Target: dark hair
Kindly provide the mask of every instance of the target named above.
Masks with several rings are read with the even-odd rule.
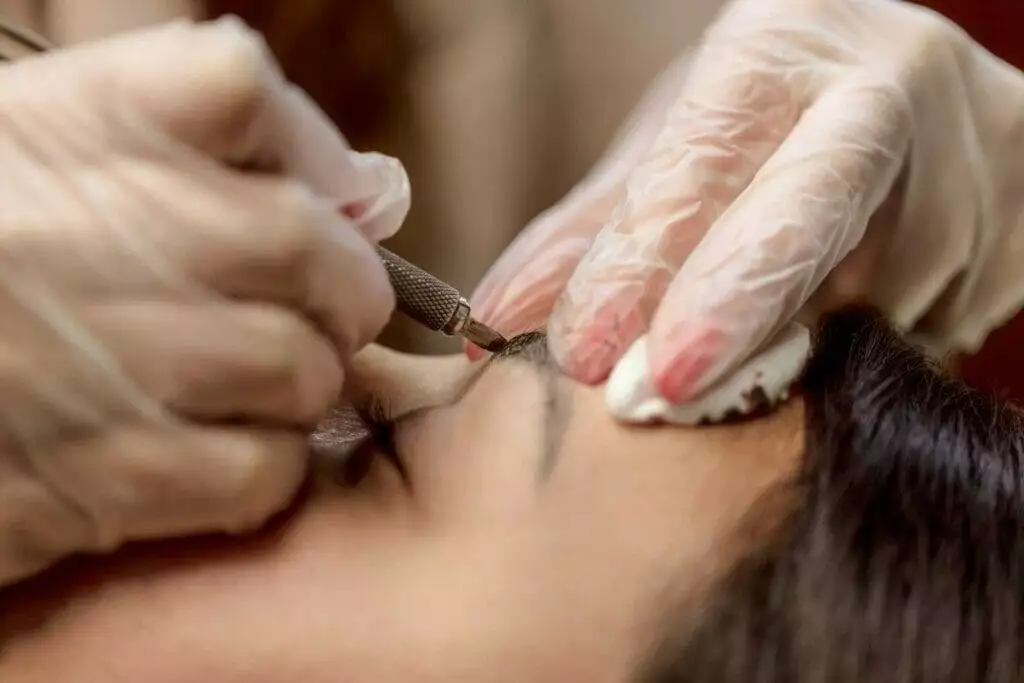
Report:
[[[967,388],[902,340],[874,311],[858,307],[835,314],[825,321],[801,384],[806,407],[805,455],[797,478],[786,486],[795,502],[770,541],[741,561],[674,630],[656,654],[644,680],[653,683],[771,683],[1004,682],[1024,680],[1024,477],[1021,462],[1024,422],[1017,409]]]

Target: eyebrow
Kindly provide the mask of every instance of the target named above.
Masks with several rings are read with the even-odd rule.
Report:
[[[513,337],[500,352],[493,355],[465,382],[449,405],[453,405],[462,400],[493,364],[514,361],[527,363],[536,370],[544,385],[543,432],[541,454],[537,471],[538,482],[542,483],[548,479],[555,468],[568,425],[570,412],[570,396],[560,381],[561,372],[551,355],[547,341],[547,335],[542,331],[532,331]]]
[[[551,354],[547,341],[547,335],[541,331],[533,331],[513,337],[505,347],[488,362],[503,362],[511,359],[526,362],[536,369],[544,385],[543,441],[537,476],[539,483],[547,480],[557,464],[557,458],[561,451],[569,420],[570,408],[570,396],[560,381],[561,373]]]

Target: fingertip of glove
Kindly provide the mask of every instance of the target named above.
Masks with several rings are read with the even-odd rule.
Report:
[[[605,389],[606,404],[615,418],[627,423],[645,423],[658,422],[690,426],[708,423],[715,424],[734,416],[747,416],[761,409],[771,409],[789,397],[791,386],[802,370],[810,350],[810,335],[807,328],[792,322],[736,368],[705,390],[693,383],[686,385],[687,393],[677,391],[676,395],[689,395],[685,400],[669,400],[651,365],[649,340],[643,336],[629,349],[613,370]],[[688,367],[698,367],[691,363]]]
[[[693,399],[710,380],[709,371],[720,356],[725,342],[725,335],[719,330],[707,328],[702,330],[689,331],[685,336],[653,337],[651,342],[650,359],[653,386],[661,397],[674,404],[680,404]]]
[[[332,317],[325,322],[341,357],[345,358],[373,341],[388,323],[394,311],[396,298],[385,267],[373,245],[348,217],[349,208],[332,212],[332,216],[326,228],[331,235],[333,244],[346,252],[343,269],[336,266],[330,276],[320,274],[317,281],[326,283],[315,288],[317,295],[316,307]],[[338,289],[360,292],[358,297],[337,299]]]
[[[615,362],[621,355],[621,349],[597,333],[591,330],[578,331],[574,330],[560,332],[557,328],[549,331],[549,345],[558,364],[567,375],[578,382],[589,385],[598,384],[607,378]]]
[[[645,336],[638,339],[626,352],[612,370],[605,386],[605,402],[614,417],[627,423],[645,423],[656,419],[659,409],[658,402],[663,401],[650,386],[647,340]]]
[[[626,424],[639,424],[662,423],[689,426],[694,426],[717,416],[718,408],[716,402],[696,401],[692,403],[676,404],[666,399],[656,387],[650,368],[648,339],[646,335],[636,340],[614,367],[605,386],[605,403],[614,418]]]
[[[467,340],[463,342],[463,351],[469,360],[475,362],[483,358],[486,354],[484,350]]]
[[[634,305],[622,306],[622,301],[614,300],[596,310],[589,306],[583,316],[569,310],[566,304],[560,303],[556,309],[549,331],[552,351],[564,371],[574,379],[585,384],[593,385],[604,381],[622,356],[646,330],[646,320]]]
[[[411,206],[411,188],[407,173],[399,160],[377,153],[354,153],[351,159],[353,166],[361,177],[363,199],[358,202],[361,207],[358,223],[361,230],[367,237],[376,242],[392,237],[397,232],[404,221]]]
[[[652,371],[653,383],[659,395],[672,403],[677,404],[687,401],[697,394],[697,388],[705,377],[707,369],[711,366],[713,359],[708,354],[699,352],[693,353],[685,353],[675,357],[667,366],[660,370]]]
[[[267,429],[261,430],[223,429],[203,439],[209,449],[219,447],[219,457],[214,460],[217,469],[208,473],[215,482],[209,496],[203,502],[206,506],[207,527],[238,534],[256,529],[287,505],[304,481],[308,459],[308,438],[297,432]]]

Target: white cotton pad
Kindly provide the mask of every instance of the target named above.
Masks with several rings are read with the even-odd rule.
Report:
[[[759,407],[772,406],[788,397],[789,388],[803,370],[811,346],[809,329],[797,323],[790,323],[739,368],[689,403],[674,406],[658,394],[650,380],[646,337],[639,338],[616,365],[605,387],[605,400],[614,417],[626,423],[643,423],[660,422],[683,425],[695,425],[708,422],[717,423],[734,414],[747,414]]]

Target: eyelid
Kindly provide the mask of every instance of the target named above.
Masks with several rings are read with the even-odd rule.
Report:
[[[395,420],[395,416],[389,405],[382,397],[378,395],[368,394],[365,400],[358,405],[354,406],[354,410],[364,421],[368,427],[377,424],[392,424]]]
[[[386,394],[363,391],[358,400],[349,404],[347,409],[359,426],[358,436],[353,429],[349,439],[354,445],[349,450],[351,457],[357,459],[374,449],[378,451],[384,450],[375,438],[374,429],[385,427],[390,431],[389,461],[398,469],[403,479],[408,483],[408,460],[402,452],[400,435],[415,422],[426,417],[430,413],[459,403],[498,357],[492,356],[477,367],[441,400],[432,400],[401,411],[394,410]],[[430,399],[441,399],[440,394],[431,394]]]
[[[438,393],[430,394],[430,400],[423,401],[412,407],[399,411],[392,410],[387,400],[381,395],[367,392],[360,404],[362,410],[374,403],[380,409],[388,422],[396,427],[421,418],[432,411],[456,405],[470,392],[475,384],[497,364],[518,361],[537,367],[516,355],[505,356],[493,355],[477,364],[469,375],[463,378],[454,389],[444,393],[443,399]]]

